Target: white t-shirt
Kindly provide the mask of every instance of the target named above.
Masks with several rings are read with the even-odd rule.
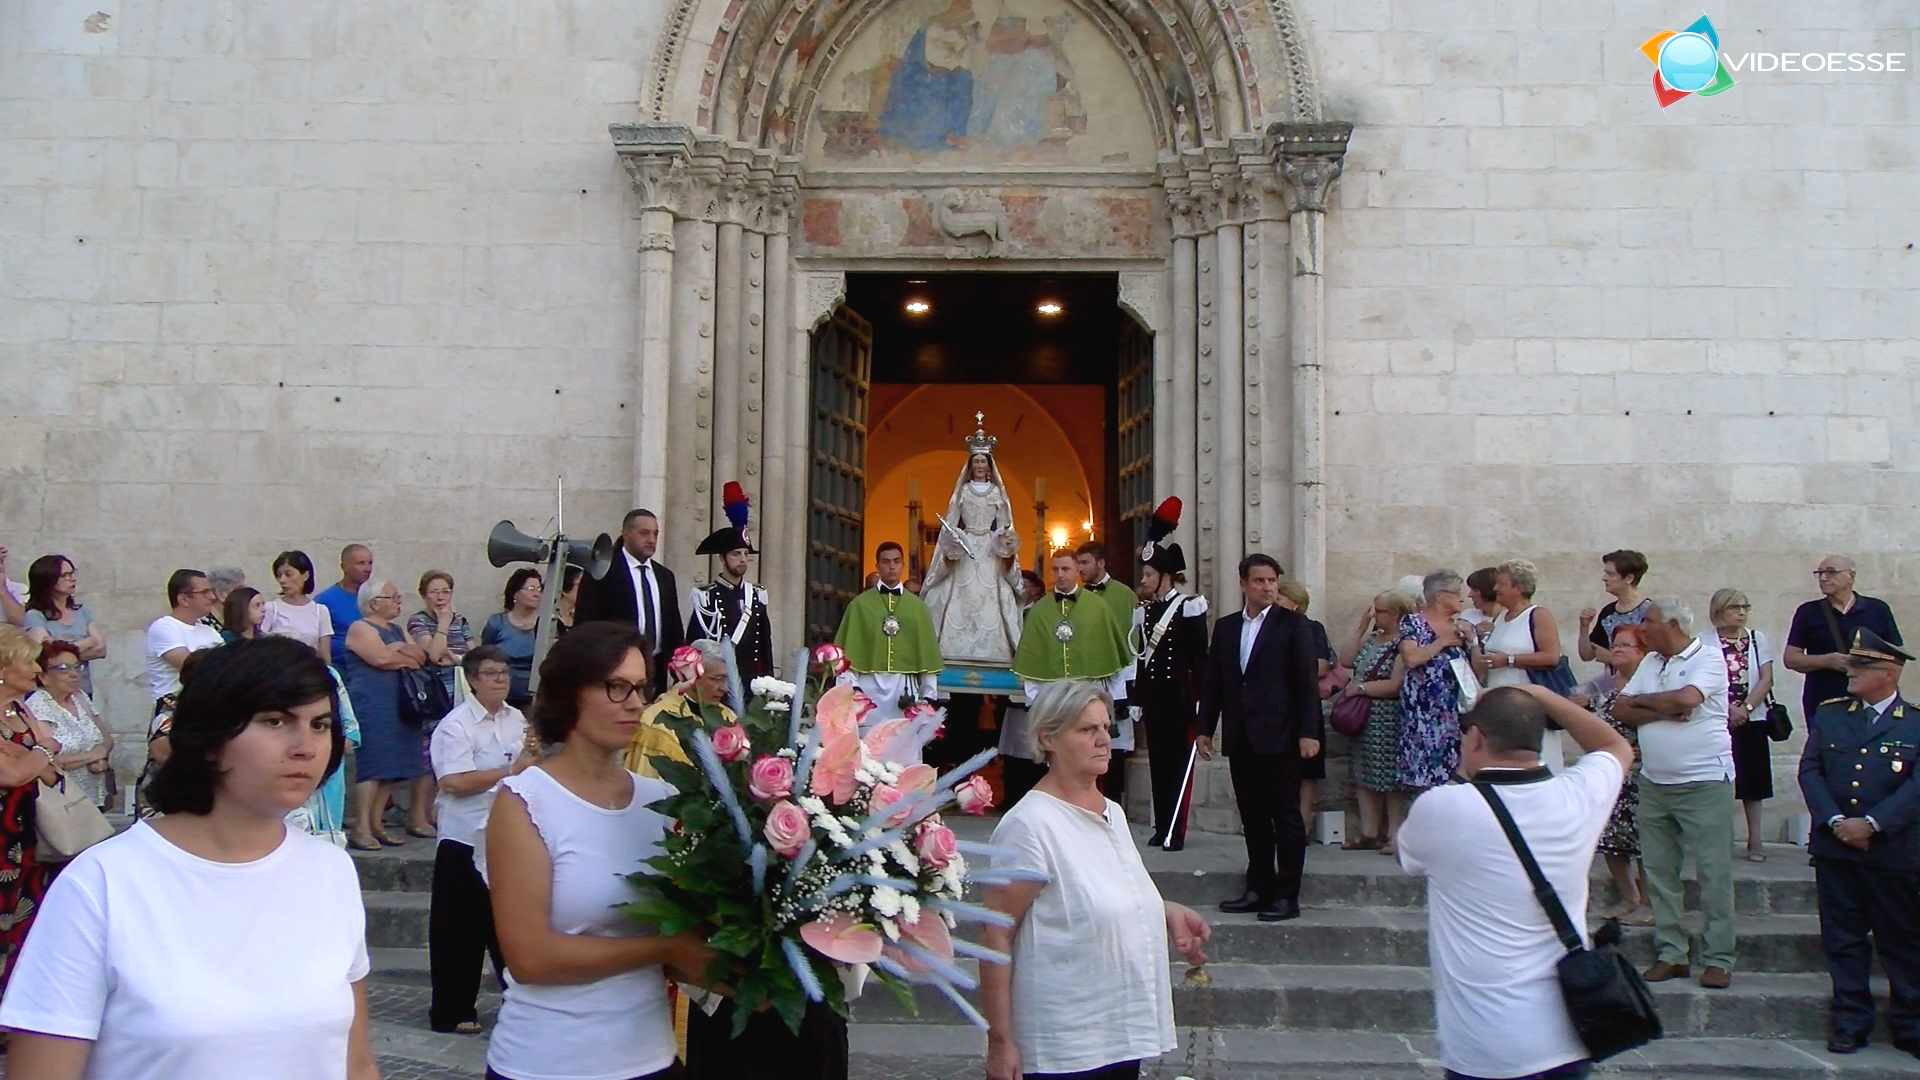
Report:
[[[190,652],[218,646],[223,642],[219,631],[198,623],[185,623],[168,614],[153,621],[146,630],[145,657],[151,700],[157,700],[180,689],[179,670],[164,659],[164,654],[180,647]]]
[[[1733,757],[1727,713],[1729,682],[1718,638],[1710,634],[1696,639],[1671,659],[1652,652],[1645,657],[1622,693],[1629,695],[1664,693],[1692,685],[1705,696],[1686,721],[1658,720],[1637,727],[1642,756],[1641,781],[1665,785],[1733,780]]]
[[[1164,903],[1143,864],[1120,807],[1109,799],[1102,816],[1034,790],[1007,811],[993,834],[992,844],[1018,851],[1018,857],[993,860],[996,868],[1008,866],[1043,872],[1049,880],[1021,921],[1012,946],[1011,1006],[1015,1040],[1028,1073],[1076,1073],[1123,1061],[1154,1058],[1176,1047]]]
[[[331,662],[336,659],[327,655],[334,628],[329,610],[309,597],[307,603],[296,605],[277,598],[268,601],[262,627],[265,633],[293,638],[315,649],[322,659]]]
[[[271,854],[247,864],[206,861],[175,846],[144,821],[76,856],[52,885],[25,945],[0,1008],[0,1026],[95,1042],[84,1075],[87,1080],[342,1080],[347,1074],[348,1039],[355,1009],[352,985],[369,973],[363,906],[357,875],[349,856],[327,842],[291,829]]]
[[[486,714],[478,699],[471,696],[441,719],[434,729],[430,741],[430,758],[434,776],[443,778],[463,773],[509,768],[524,749],[527,725],[524,715],[513,706],[503,704],[497,713]],[[477,847],[484,833],[498,784],[478,794],[459,796],[440,791],[436,796],[436,813],[439,838]]]
[[[1417,797],[1398,836],[1399,861],[1408,872],[1428,876],[1429,946],[1441,1056],[1446,1068],[1471,1076],[1493,1078],[1526,1076],[1588,1057],[1570,1022],[1558,984],[1556,965],[1566,953],[1491,808],[1477,789],[1463,784],[1431,789]],[[1596,752],[1553,778],[1495,787],[1544,874],[1584,938],[1590,865],[1624,778],[1620,762],[1612,754]]]
[[[1529,606],[1518,616],[1510,619],[1504,609],[1491,622],[1492,629],[1481,646],[1487,652],[1497,651],[1516,656],[1536,652],[1532,624],[1534,606]],[[1531,682],[1526,669],[1515,666],[1509,667],[1490,668],[1485,684],[1488,689],[1501,686],[1524,686]]]
[[[676,1047],[663,969],[651,965],[581,985],[533,985],[517,982],[509,970],[508,986],[486,1055],[489,1068],[515,1080],[627,1080],[666,1068],[676,1059]],[[634,796],[626,808],[615,811],[587,803],[536,766],[500,783],[521,798],[553,861],[549,926],[557,933],[605,937],[639,936],[648,930],[625,914],[620,906],[640,898],[624,876],[647,870],[643,862],[659,854],[667,819],[646,805],[673,793],[671,785],[632,774]]]

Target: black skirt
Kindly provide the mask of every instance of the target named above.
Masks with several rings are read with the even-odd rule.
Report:
[[[849,1068],[847,1022],[825,1004],[809,1004],[797,1037],[772,1010],[754,1013],[739,1039],[732,1038],[733,1002],[727,999],[710,1017],[697,1004],[689,1009],[685,1080],[847,1080]]]
[[[1737,801],[1760,801],[1774,797],[1773,779],[1771,768],[1771,741],[1768,736],[1765,715],[1762,711],[1755,718],[1732,732],[1732,745],[1735,767],[1734,795]]]

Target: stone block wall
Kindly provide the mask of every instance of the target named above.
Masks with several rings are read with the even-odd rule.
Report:
[[[458,604],[476,623],[498,608],[503,572],[485,566],[483,537],[498,518],[538,532],[553,514],[555,477],[567,477],[567,524],[577,533],[616,530],[632,491],[637,260],[627,177],[607,145],[607,124],[633,118],[662,5],[591,0],[457,3],[367,0],[294,4],[100,2],[0,6],[0,538],[16,581],[36,554],[60,550],[78,564],[83,596],[111,627],[103,697],[116,723],[137,731],[146,718],[139,629],[164,610],[163,581],[173,567],[237,564],[270,590],[269,560],[282,548],[305,548],[328,574],[341,544],[365,540],[410,597],[423,569],[443,567],[459,578]]]

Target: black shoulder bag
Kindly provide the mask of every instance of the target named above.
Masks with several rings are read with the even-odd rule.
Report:
[[[1547,881],[1503,802],[1490,784],[1475,783],[1501,825],[1532,884],[1535,894],[1567,952],[1557,965],[1558,979],[1569,1018],[1593,1061],[1600,1061],[1662,1037],[1663,1031],[1651,993],[1632,965],[1616,949],[1621,935],[1617,920],[1610,919],[1593,935],[1593,949],[1586,948],[1551,884]]]

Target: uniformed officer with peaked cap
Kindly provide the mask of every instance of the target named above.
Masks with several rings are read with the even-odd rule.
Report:
[[[1814,825],[1809,845],[1816,874],[1822,941],[1832,981],[1830,1051],[1850,1054],[1866,1044],[1876,1016],[1868,979],[1876,950],[1892,989],[1887,1019],[1894,1046],[1920,1058],[1920,824],[1920,785],[1914,775],[1920,760],[1920,710],[1902,700],[1898,687],[1904,664],[1916,658],[1867,629],[1856,630],[1848,656],[1848,696],[1822,702],[1811,717],[1798,776]]]

